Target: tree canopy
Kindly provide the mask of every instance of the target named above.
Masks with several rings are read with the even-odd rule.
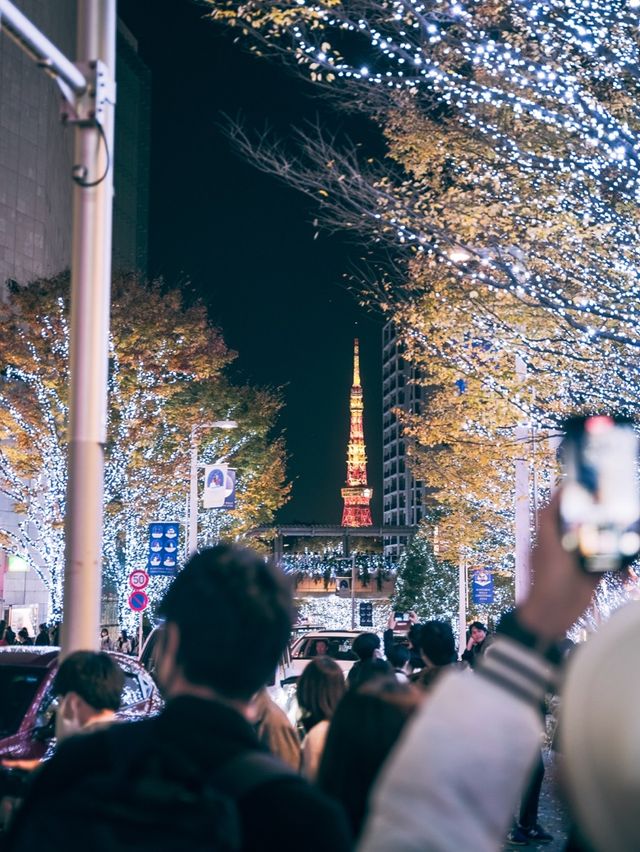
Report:
[[[240,535],[257,524],[268,523],[287,497],[283,440],[271,436],[281,401],[275,391],[233,385],[224,372],[236,355],[228,349],[219,330],[210,324],[202,304],[185,305],[181,293],[158,282],[147,284],[131,274],[114,279],[110,345],[108,430],[105,450],[103,579],[118,591],[121,622],[127,622],[127,574],[134,568],[147,566],[147,525],[150,521],[183,520],[189,486],[191,426],[222,418],[235,419],[239,427],[232,432],[202,431],[200,447],[200,462],[227,461],[237,469],[237,510],[200,511],[199,543]],[[53,616],[61,615],[64,562],[63,525],[66,507],[69,331],[68,323],[69,283],[65,276],[12,289],[9,300],[0,307],[4,333],[0,341],[0,359],[3,365],[0,402],[3,413],[0,435],[0,490],[12,500],[19,519],[17,528],[1,531],[4,545],[25,557],[42,578],[50,594]]]

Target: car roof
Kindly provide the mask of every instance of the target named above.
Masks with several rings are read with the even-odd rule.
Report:
[[[0,648],[0,666],[13,666],[17,665],[43,669],[52,667],[57,664],[61,648],[53,646],[6,646]],[[108,655],[116,660],[121,664],[133,664],[135,668],[139,664],[138,660],[128,655],[113,651],[105,651]]]
[[[353,630],[337,630],[323,629],[325,630],[309,631],[298,638],[316,638],[339,637],[346,637],[344,638],[355,636],[368,631],[355,629]]]
[[[8,646],[6,647],[0,647],[0,666],[15,666],[17,665],[43,669],[51,667],[57,660],[60,650],[58,647],[42,646]]]

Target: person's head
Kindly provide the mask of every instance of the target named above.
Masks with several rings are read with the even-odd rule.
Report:
[[[457,657],[454,637],[451,625],[448,621],[433,620],[422,623],[420,634],[420,652],[426,665],[443,666],[456,661]]]
[[[420,641],[421,623],[415,623],[411,625],[408,634],[408,640],[410,647],[418,651],[420,647]]]
[[[39,626],[39,631],[42,632],[47,632],[48,628],[46,623],[41,623]]]
[[[407,645],[401,644],[396,644],[390,648],[387,654],[387,658],[390,664],[397,670],[405,670],[408,668],[410,661],[410,651]]]
[[[312,659],[302,673],[297,683],[297,697],[298,703],[305,716],[305,725],[308,729],[318,722],[327,719],[331,719],[336,708],[346,689],[343,671],[332,658],[325,656]]]
[[[483,642],[486,637],[488,632],[487,627],[483,623],[478,621],[473,621],[470,626],[470,636],[477,645]]]
[[[319,656],[323,656],[328,654],[329,648],[329,643],[324,639],[320,639],[315,641],[315,655]]]
[[[102,628],[101,631],[101,638],[108,638],[109,636],[109,634],[108,629],[104,628]]]
[[[28,639],[29,635],[28,631],[26,627],[22,627],[18,632],[18,636],[22,639]]]
[[[351,689],[357,689],[361,687],[366,683],[370,681],[395,675],[393,668],[390,663],[380,658],[374,657],[362,661],[358,666],[354,666],[349,675],[349,685]]]
[[[290,637],[292,608],[291,588],[288,580],[281,571],[254,551],[234,545],[220,545],[200,551],[190,558],[169,587],[157,612],[165,621],[160,640],[156,677],[162,690],[170,696],[183,692],[204,691],[229,700],[245,702],[269,680]]]
[[[77,651],[65,658],[58,669],[53,684],[53,692],[60,700],[58,712],[61,722],[60,730],[63,736],[75,733],[99,716],[112,715],[119,708],[124,684],[124,674],[113,658],[104,652]]]
[[[322,790],[340,801],[347,812],[355,836],[359,835],[366,813],[368,796],[380,769],[399,736],[405,723],[419,703],[421,695],[408,683],[401,683],[392,675],[368,682],[358,689],[351,689],[340,703],[331,722],[318,774],[318,784]]]
[[[380,647],[380,637],[376,634],[371,632],[367,632],[358,635],[353,642],[352,649],[359,659],[363,661],[372,659],[375,653]]]

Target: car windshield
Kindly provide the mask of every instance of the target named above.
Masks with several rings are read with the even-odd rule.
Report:
[[[294,657],[304,659],[311,659],[317,656],[327,655],[337,660],[344,661],[354,661],[358,659],[351,646],[353,641],[351,637],[334,637],[328,636],[322,637],[310,638],[302,643],[293,655]]]
[[[32,702],[37,690],[47,674],[46,670],[34,670],[33,668],[16,666],[1,666],[0,671],[0,737],[6,737],[15,734],[18,730],[27,710]]]

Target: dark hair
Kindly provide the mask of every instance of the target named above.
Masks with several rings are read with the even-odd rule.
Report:
[[[302,721],[307,731],[319,722],[331,718],[339,702],[346,690],[344,675],[341,668],[332,658],[324,656],[312,659],[305,668],[297,682],[297,696],[298,704],[306,714]]]
[[[400,669],[409,662],[411,654],[408,646],[396,644],[389,648],[387,655],[387,658],[390,664],[395,668]]]
[[[385,660],[372,658],[356,663],[349,672],[348,681],[350,689],[358,689],[368,682],[382,677],[395,676],[392,666]]]
[[[479,621],[473,621],[469,626],[469,632],[474,628],[483,632],[488,633],[488,629],[486,625]]]
[[[408,634],[408,639],[410,646],[418,650],[420,646],[420,633],[422,625],[419,623],[415,623],[410,626]]]
[[[352,649],[359,659],[364,661],[372,658],[375,651],[380,648],[380,639],[377,634],[370,632],[360,634],[356,637],[352,645]]]
[[[399,682],[394,676],[379,678],[347,693],[340,703],[331,722],[318,773],[318,786],[344,806],[352,826],[355,838],[359,834],[366,815],[368,796],[381,767],[398,738],[406,721],[418,705],[421,697],[417,690],[408,684]]]
[[[179,628],[179,644],[176,660],[189,682],[210,687],[227,697],[247,700],[270,679],[290,636],[292,609],[290,585],[281,571],[254,551],[234,545],[218,545],[193,555],[168,588],[157,614]]]
[[[420,634],[420,650],[434,666],[446,665],[457,660],[454,636],[450,622],[433,620],[422,624]]]
[[[70,692],[75,692],[96,710],[115,710],[119,709],[125,678],[124,673],[112,657],[103,652],[78,651],[71,654],[63,660],[54,679],[53,690],[55,694],[63,696]]]

